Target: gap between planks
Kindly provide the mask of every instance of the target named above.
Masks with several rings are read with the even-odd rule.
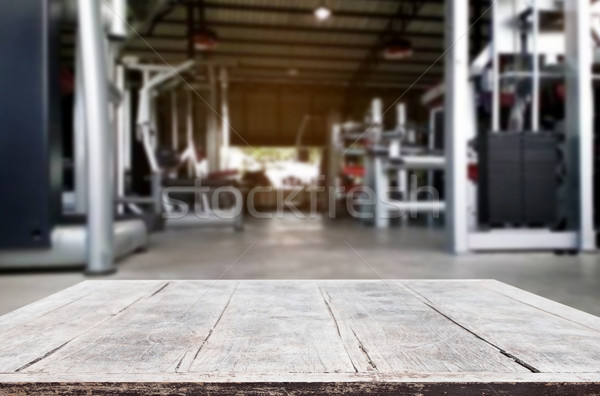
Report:
[[[239,286],[239,281],[235,286],[224,307],[219,316],[215,322],[210,328],[206,337],[196,351],[191,361],[188,366],[186,372],[190,369],[200,353],[202,349],[208,342],[214,330],[217,326],[223,317],[231,302]],[[176,373],[179,373],[179,370],[188,354],[188,351],[185,351],[182,357],[177,364],[175,370]],[[198,303],[197,301],[194,305]]]
[[[452,323],[458,326],[472,335],[496,349],[502,354],[533,373],[540,373],[540,370],[516,356],[506,351],[502,348],[481,336],[455,320],[448,315],[444,313],[433,304],[429,299],[406,284],[401,283],[399,284],[411,293],[425,305]]]
[[[87,329],[81,333],[62,344],[52,349],[43,355],[25,364],[14,371],[15,373],[19,373],[24,370],[34,365],[51,356],[73,341],[79,338],[110,320],[114,319],[140,301],[145,298],[143,296],[138,298],[126,306],[121,309],[116,313],[110,315],[93,326]],[[148,299],[154,296],[167,287],[171,283],[167,281],[164,285],[146,297]],[[61,308],[81,299],[90,294],[90,292],[60,307]],[[58,308],[51,310],[55,312]],[[49,313],[49,312],[41,316],[41,317]]]

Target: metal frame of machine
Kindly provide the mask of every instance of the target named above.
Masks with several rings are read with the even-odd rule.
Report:
[[[560,2],[536,0],[530,5],[520,1],[522,11],[531,6],[533,28],[529,38],[535,61],[530,75],[533,82],[533,108],[537,108],[539,101],[537,90],[541,76],[539,69],[539,54],[551,47],[553,53],[559,52],[565,55],[567,97],[566,132],[566,143],[569,172],[568,181],[571,195],[568,206],[571,211],[569,218],[569,231],[556,231],[545,229],[509,229],[486,231],[470,229],[469,225],[468,198],[469,182],[467,174],[467,149],[469,140],[475,136],[474,89],[471,79],[473,70],[469,63],[468,16],[469,4],[468,0],[449,0],[446,5],[447,25],[447,38],[445,97],[446,151],[448,160],[446,174],[446,198],[448,202],[446,221],[449,246],[454,253],[465,253],[474,251],[557,250],[594,251],[596,247],[593,219],[593,191],[592,150],[593,144],[592,75],[591,3],[584,1],[564,1],[565,33],[546,37],[539,32],[539,9],[560,6]],[[503,37],[503,31],[513,26],[508,19],[518,17],[513,13],[505,13],[514,0],[501,0],[493,6],[493,35],[496,39],[476,62],[486,68],[489,61],[492,65],[491,71],[493,86],[493,127],[499,126],[499,89],[501,76],[499,70],[499,54],[506,52],[516,53],[518,49],[499,38]],[[532,124],[537,131],[539,124],[538,111],[532,111]],[[565,48],[557,48],[557,40],[564,43]]]
[[[76,78],[74,114],[75,168],[75,192],[71,195],[72,207],[58,210],[70,209],[73,214],[83,215],[88,225],[68,225],[56,224],[51,233],[49,248],[41,250],[24,249],[8,250],[0,252],[0,262],[2,267],[17,268],[47,266],[75,266],[86,265],[87,273],[100,274],[114,271],[114,260],[143,248],[147,245],[147,230],[143,221],[134,219],[115,222],[114,215],[111,137],[109,131],[113,131],[117,107],[121,101],[121,93],[113,83],[116,59],[119,49],[128,36],[126,0],[113,0],[109,3],[95,0],[74,0],[61,3],[63,14],[54,16],[78,22],[76,53]]]
[[[136,59],[130,58],[123,61],[127,69],[141,72],[143,81],[139,92],[138,109],[136,120],[138,139],[142,142],[145,154],[150,166],[152,182],[152,197],[120,197],[119,201],[130,206],[141,204],[151,204],[155,213],[161,214],[165,211],[166,226],[176,226],[231,225],[237,230],[243,229],[243,214],[239,202],[228,209],[215,208],[208,191],[202,192],[195,191],[202,186],[202,180],[209,176],[209,171],[216,172],[225,171],[228,164],[229,136],[230,130],[226,90],[228,89],[226,64],[222,66],[220,76],[222,123],[220,130],[212,117],[208,117],[206,145],[219,148],[207,151],[207,158],[200,162],[196,152],[194,116],[194,96],[199,88],[208,90],[212,96],[217,96],[213,91],[219,88],[216,83],[201,84],[197,82],[192,85],[185,83],[183,87],[187,96],[186,117],[186,146],[183,152],[177,154],[180,166],[187,163],[188,175],[194,182],[194,187],[186,186],[177,186],[170,189],[186,191],[197,196],[193,210],[184,215],[177,213],[175,206],[170,204],[171,199],[163,194],[169,190],[164,188],[163,179],[169,177],[169,170],[162,167],[157,157],[158,144],[160,132],[156,121],[155,98],[162,93],[171,92],[171,125],[170,138],[173,152],[177,153],[179,149],[179,114],[175,89],[181,84],[181,73],[192,70],[197,65],[206,65],[209,77],[206,81],[211,81],[215,63],[190,60],[175,67],[150,64],[139,64]],[[235,193],[235,201],[241,201],[241,194]],[[126,146],[125,151],[131,150]]]
[[[415,131],[408,126],[405,103],[401,103],[396,106],[397,122],[394,130],[384,131],[382,101],[376,97],[371,103],[370,114],[366,123],[332,123],[331,128],[330,150],[332,154],[330,168],[328,172],[330,181],[338,174],[336,161],[347,156],[362,156],[365,167],[363,186],[371,189],[374,193],[374,201],[361,205],[361,214],[370,217],[377,228],[385,228],[389,226],[391,218],[400,217],[405,221],[409,215],[419,213],[429,213],[434,215],[444,211],[446,205],[432,194],[432,200],[428,201],[418,200],[416,196],[421,189],[409,185],[409,172],[419,170],[443,170],[445,166],[444,156],[433,152],[427,147],[415,146]],[[367,140],[367,146],[363,148],[353,148],[355,143]],[[394,172],[397,186],[392,189],[390,173]],[[401,199],[392,198],[392,192],[400,193]],[[348,139],[354,142],[348,147],[343,142]]]

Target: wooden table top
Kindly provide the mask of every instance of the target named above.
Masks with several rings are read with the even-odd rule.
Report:
[[[388,394],[419,393],[498,394],[519,392],[567,394],[573,392],[600,393],[600,318],[492,280],[447,281],[443,280],[366,280],[362,281],[87,281],[0,317],[0,393],[50,392],[54,390],[113,394],[119,391],[164,394],[170,393],[317,394],[343,392]]]

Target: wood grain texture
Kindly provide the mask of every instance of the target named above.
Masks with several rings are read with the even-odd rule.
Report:
[[[211,337],[201,350],[191,366],[189,371],[208,373],[218,372],[226,373],[253,372],[251,373],[355,372],[354,368],[341,340],[337,334],[335,325],[326,309],[318,289],[314,284],[301,282],[274,282],[256,283],[252,282],[241,284]]]
[[[0,318],[0,394],[52,393],[81,394],[145,393],[150,394],[322,394],[326,393],[431,394],[449,393],[460,394],[600,394],[600,319],[495,281],[369,281],[86,281]]]
[[[503,353],[519,362],[534,372],[600,372],[600,330],[549,312],[522,301],[523,296],[502,294],[482,284],[471,283],[468,294],[451,283],[416,282],[400,282],[399,284],[413,291],[423,302],[460,326],[493,345]]]
[[[347,349],[351,352],[354,361],[359,362],[367,360],[366,364],[357,364],[361,371],[371,370],[388,373],[443,373],[472,372],[525,372],[530,371],[502,355],[498,350],[457,326],[424,304],[408,291],[393,284],[380,281],[365,281],[357,284],[326,284],[321,287],[339,327]]]

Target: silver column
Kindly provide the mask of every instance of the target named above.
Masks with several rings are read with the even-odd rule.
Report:
[[[469,134],[469,106],[474,106],[469,100],[469,53],[468,24],[469,4],[468,0],[447,0],[446,5],[446,48],[449,48],[445,57],[445,123],[445,146],[447,162],[446,167],[446,190],[447,214],[445,219],[447,236],[450,250],[455,254],[467,253],[469,249],[468,240],[468,200],[467,145]]]
[[[578,249],[587,253],[596,250],[594,223],[594,200],[593,149],[594,145],[593,128],[593,106],[594,100],[592,88],[592,66],[593,60],[591,30],[591,3],[584,1],[565,1],[566,54],[565,61],[567,67],[566,86],[566,136],[568,176],[567,180],[569,195],[568,203],[570,228],[578,232]]]
[[[117,197],[121,197],[125,196],[126,170],[126,161],[125,161],[127,146],[125,139],[126,134],[130,133],[129,122],[130,124],[129,111],[129,98],[126,94],[127,89],[126,84],[126,69],[122,64],[116,67],[117,82],[116,80],[117,87],[121,93],[122,99],[118,107],[116,116],[117,120],[117,135],[116,144],[114,145],[117,152],[116,170],[117,190]],[[120,214],[124,212],[124,205],[119,205],[118,209]]]
[[[79,21],[79,35],[83,69],[83,84],[85,95],[85,105],[88,151],[88,195],[87,272],[94,274],[102,274],[114,271],[113,256],[114,258],[113,225],[112,182],[110,160],[110,131],[107,74],[103,41],[103,32],[100,16],[100,0],[80,0],[78,9]]]
[[[389,183],[387,172],[383,168],[382,160],[380,156],[375,156],[373,160],[374,188],[375,192],[374,223],[377,228],[387,228],[389,225],[389,218],[385,203],[388,201]],[[383,131],[383,101],[379,98],[374,98],[371,104],[371,129],[373,133],[375,144],[380,144],[381,135]]]
[[[179,115],[177,99],[177,91],[174,89],[171,93],[171,115],[172,127],[171,125],[172,133],[172,149],[177,152],[179,148]]]
[[[186,123],[186,150],[190,150],[189,155],[191,156],[188,160],[188,177],[198,177],[197,170],[197,163],[195,142],[194,135],[194,102],[193,97],[192,90],[188,90],[187,93]]]
[[[105,5],[105,9],[107,6],[111,11],[111,16],[110,35],[113,37],[117,37],[121,39],[125,39],[128,35],[127,16],[127,0],[112,0],[111,5]]]
[[[85,214],[87,211],[87,193],[88,189],[87,184],[88,179],[87,172],[87,140],[84,87],[83,76],[83,63],[81,51],[81,41],[78,37],[76,45],[75,84],[74,111],[74,120],[73,118],[74,132],[73,146],[74,154],[74,183],[75,205],[75,212],[79,214]],[[77,32],[78,36],[82,33]]]
[[[207,117],[206,151],[206,154],[208,161],[209,172],[218,172],[220,163],[219,160],[219,135],[217,117],[218,99],[217,101],[218,91],[216,74],[214,66],[209,64],[207,67],[208,75],[208,80],[210,87],[210,93],[209,98],[210,106],[205,113]]]
[[[229,168],[229,158],[230,136],[230,123],[228,97],[228,73],[227,69],[224,65],[220,70],[221,94],[221,119],[222,121],[221,132],[220,163],[220,169],[225,170]]]

